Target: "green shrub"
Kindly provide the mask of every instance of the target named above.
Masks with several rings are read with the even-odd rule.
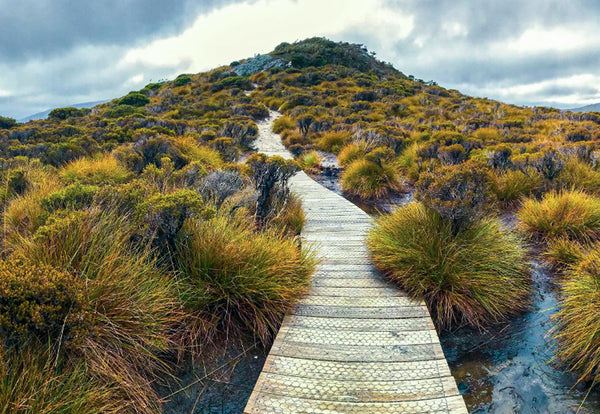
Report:
[[[184,86],[190,84],[192,79],[191,80],[191,76],[186,74],[182,74],[178,76],[177,77],[174,81],[174,85],[177,87]]]
[[[310,170],[314,168],[318,168],[322,160],[322,159],[317,152],[313,150],[300,156],[298,160],[300,167],[304,170]]]
[[[345,167],[349,165],[360,158],[364,157],[366,151],[364,147],[362,147],[355,143],[350,143],[342,148],[339,153],[337,157],[338,162],[341,166]]]
[[[15,126],[16,126],[16,120],[12,118],[1,116],[0,117],[0,129],[9,129]]]
[[[274,334],[282,317],[308,288],[310,276],[314,269],[315,262],[312,255],[305,249],[300,249],[295,239],[284,237],[282,233],[269,230],[258,232],[253,229],[253,224],[239,217],[218,216],[208,221],[188,220],[178,238],[177,247],[177,265],[184,283],[188,288],[183,294],[183,300],[188,310],[204,316],[208,315],[212,321],[206,334],[210,339],[223,334],[233,336],[238,332],[254,333],[265,342]],[[207,341],[207,336],[199,336],[202,341]]]
[[[376,220],[376,225],[369,235],[368,244],[376,267],[398,284],[412,297],[425,300],[438,327],[445,328],[456,325],[466,324],[479,327],[504,320],[509,316],[525,309],[530,289],[528,268],[526,264],[526,252],[515,235],[503,227],[498,219],[486,218],[473,222],[456,234],[450,221],[444,218],[437,212],[418,203],[412,203]]]
[[[29,186],[29,183],[26,177],[25,171],[21,170],[12,170],[8,173],[7,182],[7,190],[12,193],[16,195],[23,195]]]
[[[561,285],[559,298],[560,306],[557,313],[552,317],[556,324],[553,338],[556,342],[556,357],[579,375],[579,381],[593,380],[595,382],[600,379],[600,355],[598,351],[600,347],[600,255],[597,250],[593,250],[576,265],[568,268],[565,273],[564,281]]]
[[[126,412],[158,413],[159,402],[154,386],[157,375],[166,375],[166,367],[159,357],[169,349],[171,332],[176,320],[175,283],[159,269],[150,251],[131,244],[135,233],[132,224],[127,217],[120,217],[112,212],[78,211],[63,217],[54,218],[36,232],[34,237],[21,240],[15,247],[13,255],[36,266],[51,266],[58,269],[66,269],[84,285],[83,293],[87,301],[86,317],[87,330],[78,330],[78,335],[73,341],[74,346],[65,346],[66,354],[81,361],[89,375],[110,387],[113,393],[112,400],[127,407]]]
[[[20,346],[35,338],[43,342],[47,340],[56,341],[67,341],[70,337],[72,329],[80,319],[84,303],[84,299],[81,282],[69,274],[44,265],[30,265],[19,260],[0,260],[0,336],[6,346]]]
[[[123,97],[119,101],[119,105],[126,105],[136,107],[140,107],[144,106],[150,102],[150,99],[145,95],[138,92],[130,92],[129,94]]]
[[[554,268],[565,270],[570,266],[574,265],[582,260],[587,256],[589,248],[585,247],[578,242],[570,240],[567,238],[559,237],[548,241],[547,247],[543,254],[546,259],[552,264]],[[600,246],[594,246],[595,250]]]
[[[74,117],[81,117],[89,113],[90,110],[86,108],[80,109],[73,107],[65,107],[63,108],[57,108],[51,111],[48,115],[48,119],[65,120]]]
[[[60,209],[71,209],[76,210],[88,207],[92,204],[95,195],[98,190],[97,186],[84,185],[80,184],[74,184],[48,194],[41,202],[41,207],[50,212]]]
[[[341,186],[343,191],[347,193],[363,199],[382,198],[391,191],[398,190],[400,186],[397,175],[392,167],[385,164],[381,166],[371,161],[364,159],[358,159],[350,164],[344,171],[341,177]]]
[[[516,215],[519,220],[518,228],[529,236],[534,238],[546,240],[558,237],[564,237],[573,240],[583,241],[600,239],[600,199],[589,195],[579,190],[546,193],[541,201],[533,199],[526,199]]]

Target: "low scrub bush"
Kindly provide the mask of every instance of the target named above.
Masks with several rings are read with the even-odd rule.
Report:
[[[516,215],[519,220],[518,228],[529,236],[541,240],[546,240],[558,237],[564,237],[574,240],[584,241],[589,240],[595,240],[600,238],[600,199],[596,198],[578,190],[571,191],[553,192],[545,194],[542,200],[526,199]]]
[[[471,161],[467,164],[442,167],[432,173],[422,174],[416,185],[417,189],[416,196],[425,206],[436,211],[443,217],[451,221],[455,233],[470,223],[475,221],[484,215],[486,207],[491,195],[491,181],[488,170],[482,165]]]
[[[420,203],[412,203],[376,220],[376,225],[369,235],[368,244],[376,267],[398,284],[412,297],[425,300],[439,329],[464,324],[479,327],[504,320],[509,316],[525,309],[530,289],[530,280],[524,249],[519,239],[512,233],[503,227],[498,219],[486,218],[473,222],[456,234],[450,221],[435,211],[424,206]]]
[[[49,340],[54,341],[68,341],[71,336],[72,329],[80,320],[84,304],[83,287],[80,280],[63,271],[59,271],[47,265],[30,265],[20,260],[1,260],[0,265],[0,337],[7,347],[19,346],[28,342],[32,339],[36,339],[42,342]]]

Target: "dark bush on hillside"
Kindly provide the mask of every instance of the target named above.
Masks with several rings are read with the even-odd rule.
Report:
[[[0,129],[9,129],[15,126],[16,124],[16,120],[12,118],[0,116]]]
[[[173,163],[175,169],[180,169],[188,163],[187,159],[178,148],[176,148],[168,137],[161,136],[147,138],[145,137],[133,143],[131,150],[141,157],[141,162],[134,156],[127,156],[127,151],[123,150],[115,153],[116,158],[137,172],[141,172],[148,164],[153,164],[159,167],[161,166],[161,159],[165,157],[169,158]]]
[[[145,95],[138,92],[130,92],[129,94],[119,100],[119,105],[128,105],[136,107],[140,107],[145,105],[149,103],[150,99]]]
[[[581,127],[579,128],[575,128],[567,132],[565,137],[567,141],[573,142],[588,141],[592,139],[591,133],[585,128]]]
[[[221,130],[221,136],[233,138],[236,144],[240,145],[245,148],[249,148],[251,144],[256,138],[258,134],[258,129],[255,123],[250,120],[238,119],[240,120],[229,121],[224,124]]]
[[[29,182],[25,176],[25,172],[22,170],[11,170],[8,175],[7,180],[7,190],[12,193],[18,195],[22,195],[26,191],[29,186]]]
[[[506,147],[502,147],[497,149],[493,151],[487,163],[493,168],[501,170],[504,170],[510,167],[512,163],[510,159],[512,152],[510,148]]]
[[[143,115],[144,113],[143,109],[135,106],[129,105],[119,105],[105,111],[104,116],[108,118],[120,118],[135,114]]]
[[[269,116],[269,112],[267,108],[263,105],[259,106],[260,105],[246,104],[240,104],[242,105],[237,105],[232,108],[231,114],[234,115],[248,116],[256,120],[267,118]]]
[[[57,108],[51,111],[48,115],[48,119],[65,120],[74,117],[81,117],[89,113],[91,111],[85,108],[81,109],[78,109],[74,107],[67,107],[63,108]]]
[[[363,91],[355,94],[352,98],[353,101],[362,101],[373,102],[377,100],[378,96],[375,92],[371,91]]]
[[[59,271],[49,266],[39,265],[31,265],[19,260],[0,260],[0,338],[7,347],[19,346],[34,338],[43,342],[48,340],[57,341],[61,335],[64,342],[70,338],[71,331],[80,318],[84,301],[84,297],[81,282],[67,273]]]
[[[443,163],[451,165],[459,164],[466,160],[466,152],[463,146],[459,144],[455,144],[448,146],[444,146],[438,149],[437,156]]]
[[[537,157],[532,160],[532,164],[547,180],[551,181],[558,176],[559,173],[564,169],[565,163],[563,159],[558,152],[552,149],[544,152],[541,156]]]
[[[480,164],[471,161],[465,164],[440,168],[433,173],[423,174],[416,185],[417,189],[416,196],[425,206],[436,211],[444,218],[451,222],[455,233],[481,217],[484,213],[484,208],[490,197],[491,184],[488,170]]]
[[[238,88],[244,90],[252,90],[252,84],[247,77],[239,76],[230,76],[222,79],[213,85],[213,90],[217,91],[223,89],[229,89]]]
[[[177,86],[175,87],[184,86],[191,83],[191,76],[186,74],[180,74],[174,81],[174,85]]]
[[[236,160],[238,153],[237,149],[232,138],[225,137],[221,137],[210,141],[209,147],[219,152],[224,161],[228,162],[232,162]]]

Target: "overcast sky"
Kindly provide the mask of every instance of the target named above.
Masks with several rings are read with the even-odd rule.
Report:
[[[325,36],[333,40],[361,43],[403,72],[471,95],[492,98],[515,104],[552,104],[566,108],[600,102],[600,1],[566,0],[264,0],[109,0],[93,1],[71,0],[0,0],[0,115],[19,118],[47,109],[83,102],[113,98],[142,87],[151,81],[175,77],[179,73],[196,73],[239,59],[270,51],[282,41],[291,42],[314,36]]]

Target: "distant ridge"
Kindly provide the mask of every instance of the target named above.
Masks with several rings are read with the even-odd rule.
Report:
[[[27,122],[32,120],[45,119],[54,108],[45,111],[30,115],[20,119],[16,121],[23,123]],[[99,100],[101,101],[96,101],[80,103],[71,105],[67,105],[67,107],[74,107],[79,109],[84,108],[91,108],[96,105],[104,103],[110,100]]]
[[[595,103],[597,104],[592,104],[576,108],[570,109],[569,110],[573,112],[585,112],[600,111],[600,103]]]

